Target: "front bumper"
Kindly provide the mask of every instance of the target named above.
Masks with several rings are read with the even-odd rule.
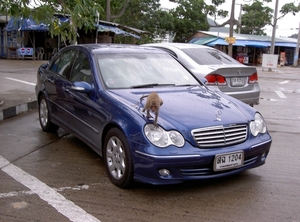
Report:
[[[207,150],[201,150],[197,154],[185,155],[178,155],[158,156],[138,151],[135,151],[134,156],[135,162],[135,172],[134,179],[141,182],[157,185],[182,183],[181,182],[192,180],[197,180],[217,178],[227,176],[241,172],[245,170],[260,166],[264,164],[272,143],[271,136],[269,139],[252,145],[245,148],[245,143],[236,146],[223,148],[219,148]],[[244,150],[244,164],[238,168],[222,171],[213,171],[213,165],[214,159],[216,154],[239,151]],[[163,176],[158,172],[163,169],[166,169],[171,174]]]

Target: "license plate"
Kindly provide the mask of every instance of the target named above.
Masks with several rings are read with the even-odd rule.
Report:
[[[231,78],[231,82],[232,86],[244,86],[245,84],[245,78],[233,77],[235,78]]]
[[[243,165],[244,161],[244,153],[243,151],[239,151],[237,152],[221,154],[216,155],[214,161],[214,171],[221,171],[239,167]]]

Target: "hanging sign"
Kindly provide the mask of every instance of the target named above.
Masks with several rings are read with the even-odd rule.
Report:
[[[235,44],[236,40],[236,38],[234,37],[227,37],[226,36],[225,41],[230,44]]]

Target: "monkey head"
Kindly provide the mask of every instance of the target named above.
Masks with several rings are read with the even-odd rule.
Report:
[[[158,108],[158,105],[156,100],[152,100],[151,102],[150,100],[150,109],[152,112],[156,112]]]

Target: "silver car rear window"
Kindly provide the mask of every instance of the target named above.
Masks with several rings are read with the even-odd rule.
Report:
[[[221,51],[213,49],[207,49],[191,48],[182,49],[183,53],[184,52],[196,62],[201,65],[207,65],[226,64],[240,64],[240,63],[231,57]]]

